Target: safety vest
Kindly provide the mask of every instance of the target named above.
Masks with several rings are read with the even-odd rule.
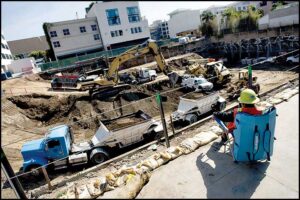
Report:
[[[234,120],[233,122],[229,122],[227,125],[227,127],[229,130],[229,132],[232,132],[235,127],[235,123],[234,123],[236,115],[238,112],[242,112],[247,113],[253,115],[261,115],[262,113],[262,111],[261,110],[257,110],[257,108],[253,107],[249,108],[235,108],[233,111],[234,116]]]

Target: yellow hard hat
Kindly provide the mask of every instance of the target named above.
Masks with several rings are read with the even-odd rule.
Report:
[[[251,89],[246,89],[242,91],[239,98],[238,97],[238,101],[241,103],[248,104],[254,104],[260,101],[260,99],[258,98],[256,93]]]

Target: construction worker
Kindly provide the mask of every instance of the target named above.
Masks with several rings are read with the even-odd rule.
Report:
[[[220,120],[224,122],[228,122],[227,126],[228,130],[228,133],[232,133],[235,126],[234,122],[237,112],[244,112],[250,114],[256,115],[260,115],[264,112],[256,108],[255,103],[257,103],[261,100],[257,97],[257,95],[253,90],[249,89],[244,89],[241,93],[239,98],[238,99],[239,103],[240,103],[238,108],[234,108],[232,111],[224,112],[214,112],[213,114],[214,118],[218,118]],[[222,137],[222,143],[226,141],[227,141],[227,133],[223,133],[221,137]]]

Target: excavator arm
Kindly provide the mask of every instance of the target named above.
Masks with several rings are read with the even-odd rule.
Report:
[[[176,82],[178,78],[178,75],[173,72],[170,71],[168,66],[166,63],[164,58],[159,49],[159,48],[154,40],[149,40],[144,43],[136,46],[128,50],[115,58],[111,63],[107,74],[107,79],[109,80],[113,80],[116,84],[118,81],[118,74],[119,66],[123,63],[131,59],[141,55],[144,55],[150,52],[154,57],[157,63],[158,67],[164,74],[169,76],[171,82]]]

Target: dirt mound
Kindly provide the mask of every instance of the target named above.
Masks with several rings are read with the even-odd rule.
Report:
[[[30,74],[28,75],[27,75],[23,77],[25,80],[32,81],[47,81],[45,80],[38,74]]]
[[[37,94],[33,94],[31,95],[24,95],[16,96],[8,98],[11,102],[15,104],[17,107],[22,109],[21,112],[26,116],[31,119],[32,119],[44,122],[48,122],[52,123],[55,121],[59,120],[62,116],[66,116],[70,111],[70,110],[73,106],[76,100],[75,96],[71,95],[67,97],[62,97],[46,95]]]

